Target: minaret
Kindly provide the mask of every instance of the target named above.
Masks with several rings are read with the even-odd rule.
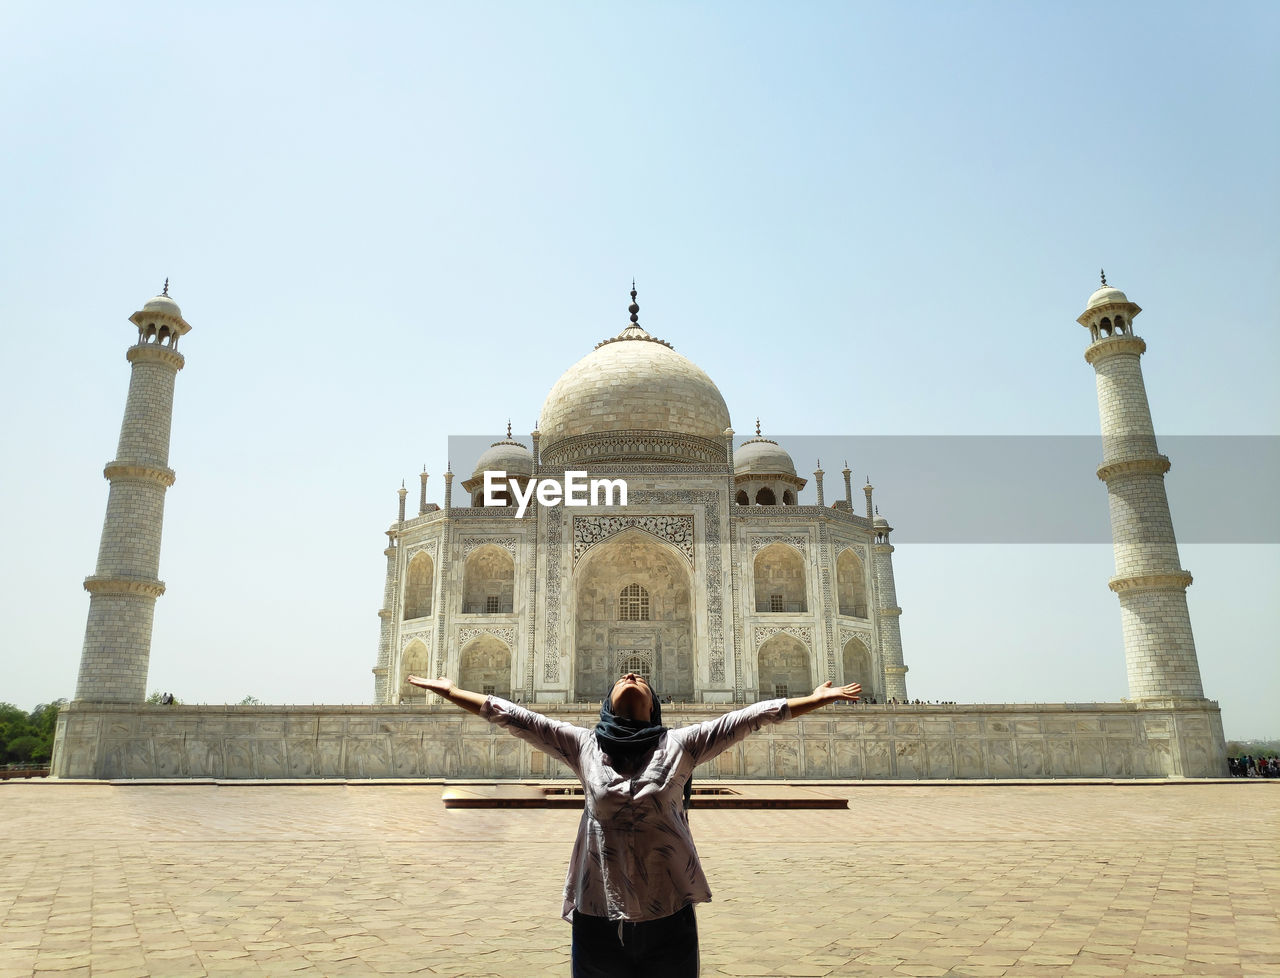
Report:
[[[129,318],[138,328],[138,342],[126,352],[133,367],[116,456],[103,470],[110,487],[96,570],[83,584],[91,596],[75,700],[91,702],[141,703],[145,699],[155,600],[166,589],[158,574],[165,491],[175,481],[175,473],[167,466],[175,379],[185,360],[176,350],[178,339],[190,330],[176,302],[168,295],[168,280],[162,292]]]
[[[1107,286],[1104,273],[1101,288],[1090,296],[1085,312],[1076,320],[1091,332],[1084,359],[1095,368],[1103,445],[1103,462],[1096,473],[1107,485],[1116,573],[1108,584],[1120,601],[1130,698],[1137,701],[1204,697],[1185,593],[1193,577],[1181,567],[1163,480],[1171,461],[1158,451],[1140,364],[1146,343],[1132,332],[1132,320],[1142,310],[1119,290]]]
[[[907,700],[905,678],[908,668],[904,663],[899,619],[902,612],[896,601],[896,590],[891,556],[895,549],[888,540],[893,528],[877,512],[873,521],[874,542],[873,547],[875,571],[879,601],[878,610],[881,658],[885,676],[885,697],[903,702]]]
[[[374,704],[389,704],[394,702],[398,691],[391,677],[392,653],[396,623],[395,614],[398,593],[399,565],[398,529],[385,530],[388,541],[383,555],[387,558],[383,606],[378,612],[380,620],[380,632],[377,664],[372,671],[375,677]]]

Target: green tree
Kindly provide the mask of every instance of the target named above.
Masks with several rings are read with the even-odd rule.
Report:
[[[46,764],[51,756],[58,714],[66,699],[59,699],[49,703],[39,704],[29,714],[10,703],[0,703],[0,760],[12,764]]]
[[[9,741],[6,747],[6,760],[11,763],[29,764],[33,762],[33,754],[42,747],[41,739],[33,734],[23,734]]]
[[[29,714],[10,703],[0,703],[0,761],[8,761],[11,745],[20,738],[33,735]]]

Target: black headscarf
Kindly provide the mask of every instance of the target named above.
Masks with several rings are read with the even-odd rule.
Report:
[[[604,697],[600,712],[600,719],[595,729],[597,741],[602,751],[629,766],[636,764],[655,748],[662,735],[669,729],[662,724],[660,699],[651,686],[646,682],[651,702],[651,715],[648,720],[634,719],[614,714],[611,701],[616,681]],[[690,804],[692,780],[691,776],[684,789],[684,806],[687,810]]]

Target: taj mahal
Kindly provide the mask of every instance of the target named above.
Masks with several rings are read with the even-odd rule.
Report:
[[[427,475],[422,474],[418,516],[400,518],[388,531],[386,595],[375,680],[375,703],[407,703],[427,696],[403,681],[408,674],[452,675],[461,686],[538,704],[597,699],[622,670],[641,673],[676,703],[731,703],[806,693],[823,680],[861,683],[869,697],[907,700],[887,520],[873,515],[872,486],[865,486],[856,509],[847,466],[840,498],[826,506],[821,471],[816,472],[818,505],[796,505],[805,483],[785,449],[759,434],[734,448],[729,412],[719,390],[704,371],[640,326],[634,288],[628,325],[568,369],[552,387],[527,445],[508,437],[491,445],[461,486],[471,505],[453,505],[453,473],[446,473],[444,507],[427,503]],[[484,472],[503,472],[518,485],[577,471],[627,484],[626,506],[534,506],[520,519],[510,491],[494,506],[483,506]]]
[[[445,472],[442,503],[428,502],[428,474],[421,473],[416,516],[407,512],[409,489],[400,488],[398,517],[386,530],[386,566],[371,706],[155,707],[144,703],[154,605],[167,586],[158,578],[164,496],[176,477],[167,462],[175,380],[185,361],[176,346],[191,328],[167,288],[130,317],[138,336],[127,352],[132,377],[116,457],[104,470],[110,489],[97,566],[85,583],[90,603],[76,697],[60,715],[51,773],[62,778],[559,778],[568,774],[555,760],[434,703],[404,680],[409,674],[450,675],[463,687],[518,700],[572,722],[591,725],[600,696],[619,672],[639,672],[670,700],[668,723],[687,724],[755,699],[802,695],[823,681],[862,683],[867,703],[825,710],[751,738],[721,756],[706,777],[792,779],[1218,777],[1227,773],[1219,705],[1204,697],[1185,593],[1192,577],[1181,566],[1163,480],[1172,462],[1158,450],[1139,360],[1147,345],[1132,329],[1141,308],[1104,280],[1075,321],[1085,330],[1084,359],[1094,370],[1103,442],[1098,474],[1109,502],[1116,574],[1106,583],[1120,603],[1130,696],[1120,703],[913,705],[909,703],[890,537],[869,483],[855,491],[847,463],[831,486],[814,470],[815,505],[798,504],[807,482],[784,447],[760,433],[737,442],[725,400],[708,374],[642,325],[633,285],[628,322],[575,363],[552,385],[529,437],[494,441],[455,489],[455,473]],[[577,474],[625,486],[626,498],[559,506],[532,489]],[[485,474],[504,473],[506,488],[494,493]]]

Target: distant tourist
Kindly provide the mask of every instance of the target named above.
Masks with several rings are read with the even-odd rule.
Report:
[[[572,926],[572,975],[576,978],[613,978],[617,976],[685,978],[699,973],[698,941],[694,905],[712,897],[691,836],[687,812],[694,767],[712,759],[764,725],[798,717],[828,703],[858,700],[860,684],[833,687],[829,680],[805,697],[764,701],[698,724],[671,730],[661,723],[661,701],[644,678],[628,672],[614,684],[603,702],[595,732],[532,711],[503,699],[459,689],[448,679],[429,680],[410,675],[407,681],[499,726],[566,764],[583,783],[585,803],[566,878],[562,915]]]

